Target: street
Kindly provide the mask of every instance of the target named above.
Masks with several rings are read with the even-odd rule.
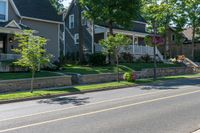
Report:
[[[171,81],[166,81],[150,85],[146,85],[121,89],[88,93],[48,99],[37,100],[15,103],[0,105],[0,133],[190,133],[200,128],[200,78],[195,79],[183,79]]]

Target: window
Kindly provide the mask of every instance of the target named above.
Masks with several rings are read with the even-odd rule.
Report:
[[[6,21],[8,16],[7,14],[9,13],[7,13],[8,9],[7,10],[8,6],[7,4],[8,4],[6,0],[0,0],[0,21]]]
[[[172,37],[172,41],[175,41],[176,37],[173,33]]]
[[[75,44],[79,44],[79,34],[78,33],[74,35],[74,42]]]
[[[74,15],[70,15],[69,18],[69,29],[75,28],[74,27]]]
[[[84,16],[84,11],[81,12],[82,25],[83,26],[87,26],[87,20]]]

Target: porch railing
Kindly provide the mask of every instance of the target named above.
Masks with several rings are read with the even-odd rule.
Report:
[[[20,58],[20,55],[16,54],[8,54],[0,53],[0,61],[4,61],[15,60]]]

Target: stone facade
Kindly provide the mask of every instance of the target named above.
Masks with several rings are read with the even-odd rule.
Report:
[[[34,82],[34,88],[37,89],[47,88],[56,87],[67,86],[71,86],[72,84],[71,80],[71,76],[55,76],[57,77],[40,78],[36,78]],[[21,91],[26,91],[30,90],[30,87],[31,79],[22,79],[18,80],[14,80],[0,81],[0,93],[10,92]]]

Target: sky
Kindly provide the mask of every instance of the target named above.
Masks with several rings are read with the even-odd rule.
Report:
[[[63,4],[64,4],[65,7],[68,7],[71,1],[72,0],[64,0]]]

